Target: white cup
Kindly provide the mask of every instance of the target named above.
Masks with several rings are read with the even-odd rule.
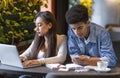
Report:
[[[106,61],[98,61],[97,63],[97,67],[102,70],[105,70],[108,66],[108,62]]]

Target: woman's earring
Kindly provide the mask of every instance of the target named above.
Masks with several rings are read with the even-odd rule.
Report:
[[[36,28],[35,26],[34,31],[37,31],[37,27]]]
[[[48,28],[51,29],[52,25],[51,23],[50,23]]]

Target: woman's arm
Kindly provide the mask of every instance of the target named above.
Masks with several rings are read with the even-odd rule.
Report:
[[[57,47],[56,52],[57,50],[57,55],[53,57],[46,58],[38,59],[40,63],[41,62],[43,64],[57,63],[62,63],[66,60],[67,50],[67,37],[64,35],[57,35]]]
[[[28,59],[29,57],[29,55],[33,46],[34,42],[34,40],[29,47],[20,55],[21,58]]]

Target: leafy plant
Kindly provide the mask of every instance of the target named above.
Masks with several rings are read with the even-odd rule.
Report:
[[[79,4],[79,0],[69,0],[69,8],[70,8],[75,5],[78,4]]]
[[[32,38],[34,33],[33,28],[34,28],[34,24],[33,22],[35,14],[39,11],[40,11],[40,6],[44,6],[47,7],[46,3],[43,2],[46,0],[0,0],[0,43],[5,43],[9,44],[13,43],[14,44],[21,41]]]
[[[81,4],[87,7],[88,9],[88,13],[90,17],[92,14],[92,10],[93,0],[80,0],[80,4]]]
[[[92,12],[92,6],[94,2],[92,1],[94,0],[69,0],[69,8],[70,8],[75,5],[77,4],[81,4],[87,7],[88,9],[88,13],[91,18]]]

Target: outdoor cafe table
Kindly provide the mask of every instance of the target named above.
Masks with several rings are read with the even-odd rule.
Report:
[[[61,73],[65,75],[66,74],[73,74],[73,75],[77,74],[75,75],[79,74],[79,76],[96,76],[101,75],[99,76],[103,75],[107,75],[110,76],[108,75],[115,76],[119,76],[120,78],[120,67],[111,68],[111,71],[106,73],[102,73],[94,71],[83,72],[79,72],[69,71],[68,72],[64,71],[65,72],[61,71],[53,70],[48,68],[44,66],[30,68],[26,68],[26,69],[15,67],[6,65],[0,64],[0,72],[3,73],[12,74],[16,74],[20,75],[23,74],[27,74],[34,75],[40,77],[41,75],[45,75],[52,72],[55,73]]]

